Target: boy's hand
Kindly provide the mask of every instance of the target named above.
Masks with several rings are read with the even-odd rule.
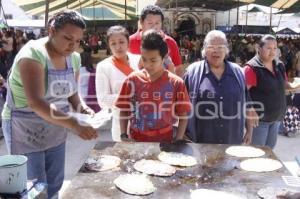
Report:
[[[173,144],[182,144],[191,143],[191,141],[190,140],[182,139],[175,139],[173,142]]]
[[[131,138],[121,138],[121,141],[124,142],[135,142],[135,140]]]
[[[134,142],[135,140],[131,138],[129,138],[129,137],[126,133],[122,133],[120,137],[121,137],[121,141],[124,142]]]

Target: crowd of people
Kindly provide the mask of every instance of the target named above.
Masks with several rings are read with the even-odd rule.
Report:
[[[28,159],[28,179],[37,179],[48,184],[48,198],[57,198],[64,178],[65,144],[68,132],[73,132],[85,141],[97,138],[98,134],[91,126],[81,124],[75,118],[67,116],[70,111],[93,115],[99,111],[109,109],[113,111],[112,126],[112,137],[114,141],[163,142],[171,143],[184,140],[199,143],[226,144],[248,144],[275,147],[277,135],[286,112],[286,92],[292,93],[300,89],[300,82],[289,83],[287,74],[298,74],[298,54],[292,49],[297,47],[297,42],[278,41],[273,35],[246,38],[228,37],[221,31],[213,30],[203,37],[189,40],[186,36],[178,40],[169,36],[162,31],[164,16],[160,7],[150,5],[144,8],[140,16],[140,29],[132,35],[122,26],[111,26],[105,35],[92,34],[85,38],[84,33],[86,26],[84,20],[77,12],[66,10],[55,15],[49,21],[48,36],[25,43],[19,43],[19,52],[14,55],[5,51],[6,62],[11,61],[10,65],[6,65],[6,69],[10,69],[9,75],[2,80],[7,89],[6,100],[2,113],[2,128],[9,153],[26,155]],[[97,53],[99,46],[108,46],[111,55],[94,66],[91,60],[91,53]],[[6,38],[10,36],[6,33],[3,42],[4,46],[13,43]],[[82,82],[87,82],[88,89],[83,92],[80,88]],[[181,48],[188,49],[188,57],[181,53]],[[183,64],[184,59],[191,63],[186,70]],[[83,49],[81,55],[75,51],[80,45]]]

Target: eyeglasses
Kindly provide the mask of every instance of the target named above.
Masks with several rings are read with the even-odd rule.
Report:
[[[226,49],[226,45],[207,45],[206,48],[206,50],[213,51],[222,51]]]

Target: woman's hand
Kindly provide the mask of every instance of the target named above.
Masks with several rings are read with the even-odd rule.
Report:
[[[81,138],[85,140],[87,140],[96,139],[98,136],[96,130],[90,126],[86,125],[87,124],[83,125],[81,124],[76,121],[76,123],[73,129],[73,130],[77,136],[78,135]]]
[[[81,111],[81,113],[86,114],[93,116],[95,115],[94,109],[93,111],[90,107],[85,107],[87,108],[83,108]]]

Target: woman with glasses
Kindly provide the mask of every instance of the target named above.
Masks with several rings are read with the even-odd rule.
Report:
[[[244,131],[245,123],[245,118],[246,86],[244,76],[241,68],[237,64],[227,61],[225,57],[229,54],[228,43],[225,35],[222,31],[213,30],[208,33],[205,38],[202,53],[202,55],[205,59],[199,62],[196,62],[190,65],[184,78],[194,109],[189,121],[186,135],[193,141],[199,143],[235,144],[241,144],[242,142],[249,143],[251,142],[251,131]]]

